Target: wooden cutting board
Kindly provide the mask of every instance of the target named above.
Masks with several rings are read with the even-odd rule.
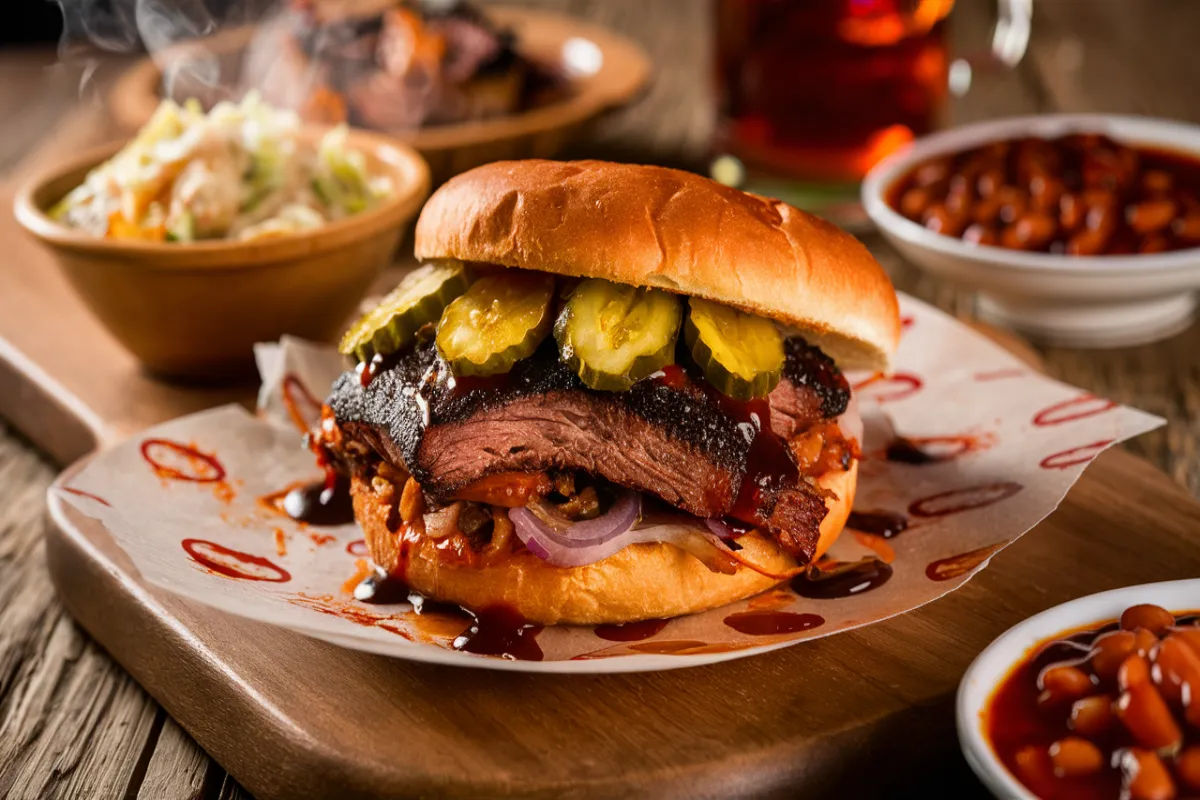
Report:
[[[100,525],[52,499],[47,549],[51,575],[70,613],[238,780],[259,798],[456,796],[689,797],[851,795],[890,789],[980,792],[957,752],[952,701],[959,678],[974,656],[997,634],[1029,615],[1070,598],[1123,585],[1200,575],[1200,506],[1149,464],[1118,450],[1096,460],[1056,513],[1007,550],[966,587],[916,612],[864,629],[740,661],[673,672],[604,676],[546,676],[429,666],[362,654],[223,614],[146,585]],[[163,384],[147,377],[83,309],[47,257],[0,215],[0,411],[63,463],[156,422],[229,400],[252,402],[253,386],[193,387]],[[1029,354],[1017,341],[997,334],[1012,349]]]

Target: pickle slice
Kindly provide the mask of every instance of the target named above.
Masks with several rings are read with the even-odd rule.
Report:
[[[590,388],[606,391],[626,391],[637,381],[672,363],[682,313],[680,299],[664,291],[618,284],[601,279],[589,279],[580,283],[571,294],[555,325],[555,336],[560,349],[560,357]]]
[[[466,291],[469,285],[469,277],[463,263],[454,259],[424,265],[409,273],[398,286],[382,299],[378,306],[365,314],[345,333],[338,350],[345,355],[353,355],[361,361],[368,361],[377,354],[385,356],[407,347],[415,338],[416,332],[424,325],[438,320],[447,304]]]
[[[690,298],[688,315],[685,325],[685,342],[693,359],[712,386],[725,395],[741,401],[765,397],[779,383],[784,359],[783,338],[776,325],[770,320],[699,298]]]
[[[552,317],[551,308],[555,292],[554,278],[542,273],[508,271],[477,280],[468,291],[447,306],[439,324],[436,339],[437,348],[457,376],[486,376],[508,372],[517,361],[530,356],[549,333]]]

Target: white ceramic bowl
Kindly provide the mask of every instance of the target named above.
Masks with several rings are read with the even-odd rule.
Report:
[[[1022,800],[1038,800],[1001,763],[984,735],[982,714],[998,685],[1018,662],[1022,661],[1034,646],[1064,631],[1095,623],[1099,625],[1117,619],[1127,607],[1140,603],[1154,603],[1175,612],[1200,610],[1200,578],[1132,586],[1083,597],[1052,608],[1027,619],[1001,635],[978,656],[965,673],[958,690],[956,706],[958,736],[966,759],[980,780],[999,798]]]
[[[1122,143],[1153,146],[1200,156],[1200,126],[1135,116],[1062,114],[1009,118],[970,125],[925,137],[880,162],[867,176],[861,189],[864,208],[883,235],[911,262],[933,274],[979,291],[978,313],[986,319],[1012,327],[1040,341],[1071,346],[1107,347],[1142,343],[1166,337],[1190,325],[1196,305],[1196,290],[1200,288],[1200,248],[1157,254],[1129,256],[1079,257],[1017,251],[994,246],[973,245],[929,230],[894,211],[884,200],[891,185],[919,162],[998,140],[1029,136],[1051,138],[1074,132],[1101,132]]]

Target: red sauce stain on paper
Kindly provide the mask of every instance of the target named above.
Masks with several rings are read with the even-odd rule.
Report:
[[[79,496],[94,500],[106,506],[111,507],[111,504],[106,500],[99,496],[87,491],[71,487],[63,487],[63,491]]]
[[[191,558],[210,572],[234,579],[284,583],[291,579],[290,573],[264,557],[254,555],[231,549],[217,543],[198,539],[183,539],[181,545]]]
[[[1054,404],[1036,413],[1032,420],[1033,424],[1040,427],[1044,427],[1061,424],[1102,414],[1119,406],[1116,402],[1095,396],[1089,393]]]
[[[1063,451],[1047,456],[1040,461],[1039,466],[1045,469],[1063,469],[1090,462],[1112,443],[1113,439],[1106,439]]]
[[[161,438],[152,438],[143,441],[140,446],[141,455],[163,482],[176,481],[212,484],[214,497],[228,505],[236,498],[236,492],[226,479],[226,470],[214,454],[203,452],[193,443],[185,444]]]
[[[153,438],[142,441],[140,450],[143,457],[161,479],[203,483],[216,483],[224,480],[226,476],[225,469],[213,454],[201,452],[194,444],[187,445],[164,439]]]
[[[412,635],[399,624],[395,617],[377,614],[356,605],[351,601],[338,599],[331,595],[309,595],[302,592],[287,598],[288,602],[326,615],[336,617],[365,627],[376,627],[399,636],[407,640],[413,641]]]
[[[995,553],[1003,547],[1005,543],[1001,543],[980,548],[950,557],[937,560],[929,564],[926,569],[926,576],[932,581],[945,581],[960,577],[972,571],[984,563]]]
[[[877,373],[853,386],[852,391],[862,399],[873,399],[880,403],[897,401],[915,395],[924,386],[921,377],[908,373],[896,373],[890,376],[885,376]]]
[[[1023,485],[1013,482],[999,482],[991,484],[946,491],[911,502],[908,510],[910,515],[918,517],[939,517],[988,506],[1013,496],[1022,490]]]
[[[321,403],[294,373],[287,373],[283,379],[281,387],[281,395],[289,417],[296,428],[303,433],[308,432],[321,418]]]

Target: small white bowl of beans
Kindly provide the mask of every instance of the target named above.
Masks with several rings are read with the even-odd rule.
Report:
[[[963,751],[974,772],[1000,798],[1069,798],[1073,800],[1171,800],[1200,794],[1200,625],[1200,579],[1128,587],[1081,598],[1044,611],[1007,631],[982,652],[965,674],[957,695],[957,727]]]
[[[1170,336],[1191,324],[1200,287],[1200,126],[1147,118],[1111,115],[1044,115],[983,122],[930,135],[881,161],[866,177],[862,190],[864,208],[878,228],[907,259],[932,274],[978,291],[978,314],[1044,342],[1074,346],[1107,347],[1142,343]]]

